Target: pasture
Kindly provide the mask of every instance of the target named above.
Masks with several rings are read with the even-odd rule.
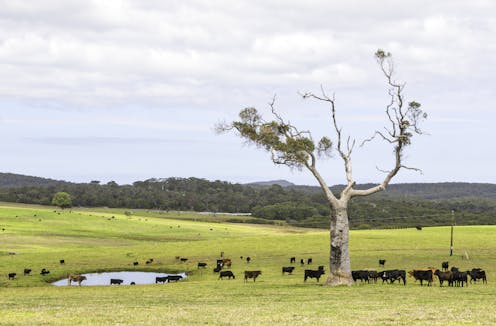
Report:
[[[487,271],[488,284],[470,284],[465,288],[439,287],[438,281],[431,287],[421,287],[409,277],[406,286],[396,284],[357,284],[351,287],[323,288],[313,279],[303,282],[303,269],[317,269],[318,264],[327,267],[329,236],[327,231],[276,226],[223,223],[223,216],[211,217],[193,213],[163,215],[159,213],[134,211],[129,217],[123,210],[99,209],[76,209],[65,211],[47,207],[24,205],[0,204],[0,325],[25,324],[126,324],[141,325],[171,324],[178,325],[205,324],[395,324],[415,325],[436,324],[443,325],[496,324],[496,316],[492,310],[496,301],[496,226],[455,226],[454,256],[449,257],[449,227],[424,228],[421,232],[414,229],[352,231],[350,247],[353,269],[384,269],[378,266],[378,259],[386,259],[385,269],[411,269],[432,266],[440,268],[443,260],[463,270],[480,267]],[[85,272],[135,270],[171,273],[188,272],[189,278],[175,283],[126,286],[53,287],[50,282],[67,277],[67,273]],[[237,279],[220,279],[212,271],[221,252],[233,262],[231,269]],[[243,270],[260,270],[264,273],[255,281],[243,282]],[[289,266],[291,256],[297,257],[294,274],[282,276],[281,266]],[[301,266],[298,260],[312,257],[314,264]],[[208,263],[206,269],[196,268],[199,261]],[[23,276],[23,268],[33,269],[31,275]],[[9,281],[7,274],[16,271],[16,278]],[[50,274],[40,275],[41,268],[49,270]],[[182,263],[176,256],[189,258]],[[145,264],[151,257],[154,262]],[[252,262],[245,262],[248,255]]]

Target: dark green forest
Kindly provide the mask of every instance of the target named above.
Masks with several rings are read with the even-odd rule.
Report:
[[[119,185],[113,181],[103,184],[98,181],[92,181],[88,183],[76,183],[5,173],[0,173],[0,201],[32,204],[51,205],[54,194],[58,192],[66,192],[70,194],[73,206],[90,207],[115,207],[135,209],[149,209],[167,211],[186,211],[236,213],[248,213],[265,220],[269,223],[282,221],[297,226],[328,228],[329,218],[329,207],[319,187],[299,186],[286,182],[277,182],[285,186],[268,182],[245,185],[220,181],[212,181],[196,178],[180,178],[152,179],[135,182],[131,185]],[[355,229],[412,227],[419,226],[450,225],[454,216],[457,225],[496,224],[496,184],[450,183],[416,184],[391,184],[386,191],[367,197],[353,199],[349,212],[351,227]],[[330,189],[337,194],[343,186],[335,186]]]

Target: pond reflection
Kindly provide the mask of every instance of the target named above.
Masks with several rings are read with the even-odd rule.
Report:
[[[156,284],[156,277],[166,277],[170,275],[177,275],[186,278],[186,273],[172,274],[149,272],[125,271],[120,272],[108,272],[98,273],[80,274],[86,277],[86,280],[82,280],[81,286],[110,285],[111,283],[111,279],[116,280],[122,280],[122,285],[129,285],[134,282],[134,284]],[[69,279],[65,278],[52,283],[50,284],[57,286],[68,286],[68,280]],[[78,286],[78,282],[73,282],[72,285],[74,286]]]

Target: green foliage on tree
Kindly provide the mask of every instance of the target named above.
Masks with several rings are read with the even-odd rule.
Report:
[[[72,207],[72,203],[71,196],[66,192],[56,192],[52,199],[52,205],[58,206],[59,207],[63,209],[66,208]]]

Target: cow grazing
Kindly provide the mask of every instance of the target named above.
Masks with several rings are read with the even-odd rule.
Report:
[[[15,279],[16,275],[16,273],[12,272],[13,273],[8,273],[8,277],[9,281],[11,278],[12,280]]]
[[[480,279],[481,279],[483,283],[486,283],[487,285],[487,280],[485,271],[479,268],[474,268],[467,274],[469,274],[471,278],[470,283],[472,283],[472,280],[475,284],[479,278]]]
[[[30,269],[25,268],[23,272],[25,276],[26,275],[29,275],[30,274],[32,270]]]
[[[244,280],[246,283],[249,278],[253,278],[254,283],[256,279],[259,275],[263,274],[261,273],[263,272],[258,270],[256,271],[245,271],[244,274]]]
[[[319,282],[320,277],[324,274],[325,274],[324,270],[305,270],[304,273],[304,282],[308,281],[307,280],[307,278],[316,278],[317,282]]]
[[[213,270],[214,273],[219,273],[221,271],[222,267],[223,266],[217,265]]]
[[[291,264],[295,263],[296,259],[296,257],[290,257],[290,264]]]
[[[442,287],[445,280],[446,281],[448,282],[448,286],[452,286],[453,284],[453,273],[450,271],[441,271],[437,269],[434,273],[438,278],[440,283],[441,288]]]
[[[135,285],[137,284],[133,281],[134,282],[130,282],[130,285]]]
[[[295,268],[294,266],[290,266],[288,267],[282,267],[282,274],[284,275],[285,272],[289,274],[293,274],[291,273],[293,272]]]
[[[351,272],[352,278],[355,283],[358,279],[359,280],[362,282],[366,281],[365,282],[369,283],[369,272],[366,270],[356,270]]]
[[[446,262],[442,262],[442,271],[448,271],[449,266],[449,262],[447,260]]]
[[[135,261],[134,263],[133,261],[133,266],[138,266],[139,264],[139,262]]]
[[[157,277],[156,278],[155,282],[156,284],[160,283],[164,283],[167,282],[168,278],[167,276],[162,276],[164,277],[159,276]]]
[[[380,272],[379,274],[383,282],[382,283],[386,282],[385,281],[390,283],[393,284],[397,279],[400,284],[401,280],[402,280],[405,286],[406,284],[406,271],[404,270],[400,270],[394,269],[396,270],[388,270]]]
[[[46,275],[50,273],[51,272],[46,269],[44,268],[43,267],[40,273],[42,275]]]
[[[168,281],[169,282],[173,281],[176,282],[182,279],[183,277],[180,275],[170,275],[167,277]]]
[[[378,261],[380,266],[384,266],[386,262],[386,260],[385,259],[381,259]]]
[[[63,259],[59,260],[59,263],[63,265],[64,263],[65,265],[65,261],[66,260]]]
[[[219,275],[219,279],[223,279],[224,277],[228,277],[228,279],[235,279],[235,277],[233,273],[231,272],[233,271],[221,271]]]
[[[413,270],[408,272],[409,276],[415,278],[415,281],[420,280],[420,285],[423,286],[423,281],[427,281],[427,286],[431,286],[432,284],[433,278],[433,274],[432,270]]]
[[[68,277],[68,284],[71,285],[73,281],[74,282],[77,282],[80,287],[81,285],[81,283],[88,278],[85,277],[87,276],[76,274],[75,275],[69,274]]]
[[[123,280],[121,279],[112,279],[111,277],[110,281],[110,285],[115,285],[113,284],[119,285],[123,283]]]
[[[183,258],[185,257],[179,259],[181,260],[179,261],[183,262],[187,262],[188,260],[188,258]]]
[[[379,273],[377,271],[373,270],[368,270],[368,274],[369,280],[369,282],[371,278],[374,282],[375,283],[377,283],[377,279],[379,278]]]
[[[466,287],[467,285],[468,287],[468,279],[469,271],[467,271],[461,272],[457,270],[458,271],[452,271],[453,275],[453,282],[454,286],[459,287],[463,287],[465,282]]]
[[[198,262],[197,267],[198,268],[206,268],[207,264],[208,263],[202,262]]]
[[[313,263],[313,259],[312,258],[308,258],[307,260],[307,264],[312,264]]]
[[[416,227],[417,230],[421,231],[422,230],[422,226],[418,225]]]
[[[152,263],[154,261],[150,260],[148,260],[144,263],[146,264],[147,264],[147,265]]]

